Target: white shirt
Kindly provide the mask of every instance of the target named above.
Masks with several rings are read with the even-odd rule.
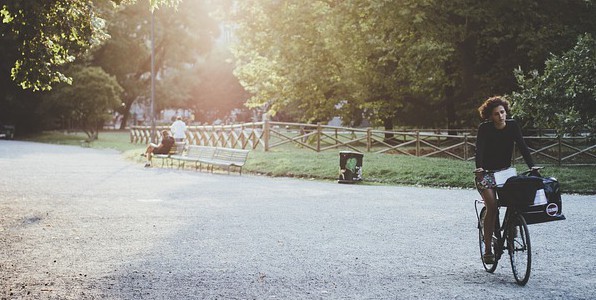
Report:
[[[172,124],[170,129],[173,134],[173,137],[176,139],[183,139],[186,137],[185,134],[187,127],[186,129],[186,124],[181,120],[177,120]]]

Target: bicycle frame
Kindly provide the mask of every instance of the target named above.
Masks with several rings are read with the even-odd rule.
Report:
[[[510,216],[516,212],[515,208],[510,207],[506,207],[505,214],[502,223],[500,217],[500,211],[502,206],[497,205],[495,225],[494,231],[493,233],[497,239],[495,246],[495,259],[498,261],[503,253],[506,247],[505,242],[507,239],[508,231],[505,229],[509,227],[509,222]],[[478,204],[484,205],[484,200],[475,200],[475,208],[478,222],[480,222],[480,212],[478,209]]]
[[[500,207],[501,209],[500,201],[497,196],[495,190],[495,199],[497,203],[496,218],[495,226],[493,234],[497,237],[497,241],[496,246],[498,246],[497,250],[495,254],[495,259],[498,261],[503,253],[504,248],[507,235],[507,230],[505,230],[509,225],[509,219],[512,214],[521,214],[518,210],[512,207],[506,207],[506,210],[503,222],[500,221]],[[530,175],[539,176],[538,170],[542,169],[542,167],[534,169],[530,169],[520,174],[526,175]],[[478,222],[480,222],[480,213],[478,209],[478,204],[482,204],[484,206],[484,200],[475,200],[475,208]],[[495,173],[492,171],[484,171],[482,172]]]

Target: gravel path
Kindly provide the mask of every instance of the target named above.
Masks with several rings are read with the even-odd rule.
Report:
[[[563,203],[567,221],[530,225],[533,249],[532,275],[526,287],[515,285],[508,260],[503,260],[494,274],[485,273],[479,260],[476,224],[473,201],[479,196],[472,190],[360,185],[341,185],[337,183],[243,175],[212,174],[185,170],[150,168],[125,160],[114,151],[0,140],[0,299],[431,299],[594,299],[596,250],[596,199],[592,196],[564,195]]]

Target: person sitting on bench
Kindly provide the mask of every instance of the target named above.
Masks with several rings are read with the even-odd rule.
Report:
[[[152,143],[149,144],[144,155],[146,156],[147,160],[145,167],[150,167],[151,163],[152,155],[155,154],[169,154],[170,150],[176,142],[172,136],[171,138],[169,131],[163,129],[162,134],[162,140],[159,145]]]

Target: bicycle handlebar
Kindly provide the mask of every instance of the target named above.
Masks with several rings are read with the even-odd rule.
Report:
[[[538,171],[545,168],[546,167],[543,167],[535,166],[519,174],[526,175],[533,173],[538,173],[539,175]],[[482,173],[495,173],[495,171],[489,170],[484,170],[484,169],[480,171],[475,170],[471,172],[475,174]]]
[[[521,173],[521,175],[529,175],[541,177],[539,170],[544,169],[544,167],[539,167],[535,166]]]

